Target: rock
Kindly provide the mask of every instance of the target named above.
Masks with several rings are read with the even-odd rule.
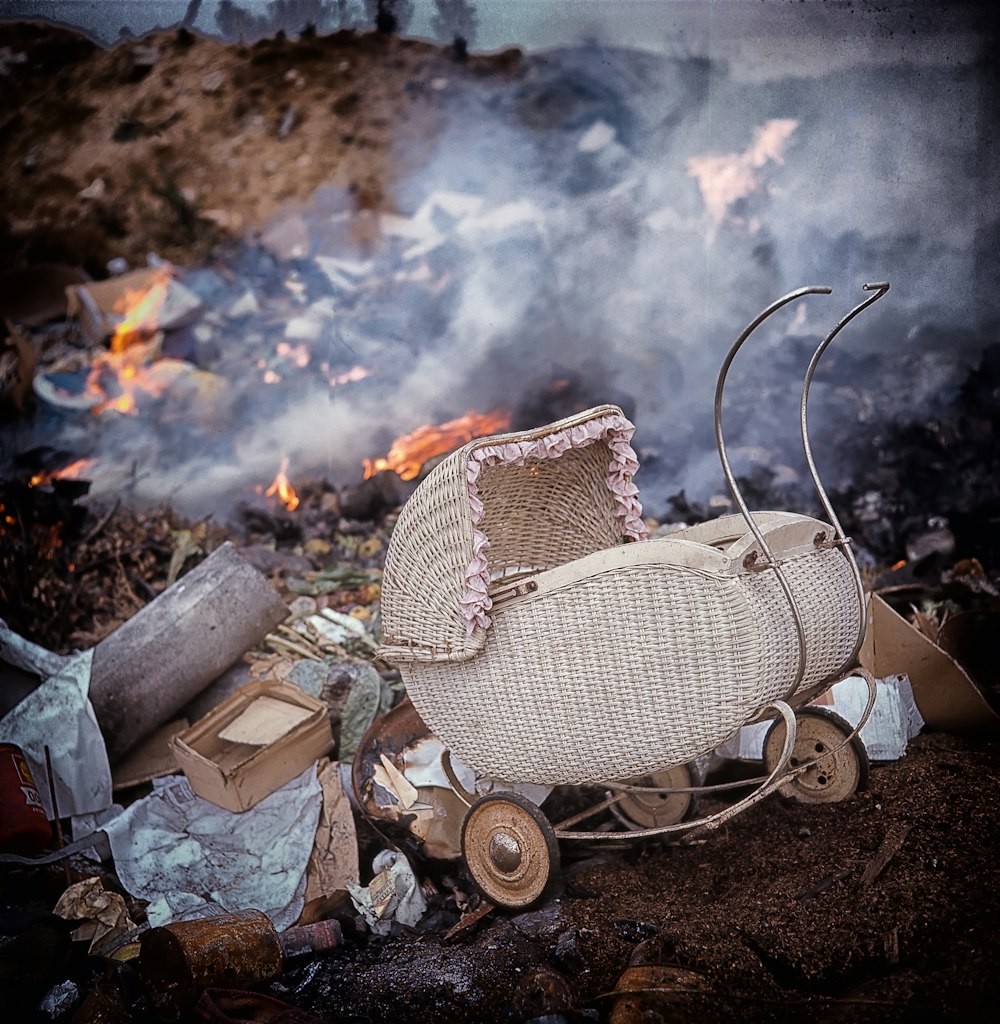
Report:
[[[285,551],[270,548],[263,545],[251,545],[242,549],[242,553],[248,562],[264,574],[268,575],[276,571],[281,572],[297,573],[313,571],[314,567],[311,561],[304,556]]]
[[[209,95],[217,93],[220,91],[225,81],[224,76],[221,71],[213,71],[203,76],[201,80],[201,88],[202,92]]]

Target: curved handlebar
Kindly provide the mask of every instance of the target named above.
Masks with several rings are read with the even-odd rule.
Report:
[[[835,675],[854,664],[864,640],[867,624],[867,609],[863,581],[851,548],[851,540],[847,538],[820,479],[812,452],[807,423],[809,392],[818,362],[836,335],[857,315],[884,295],[890,288],[889,282],[865,283],[862,290],[876,293],[866,298],[840,320],[824,339],[813,354],[804,378],[800,407],[800,420],[803,449],[811,478],[825,512],[835,532],[837,542],[848,559],[854,580],[858,603],[858,633],[855,645],[850,655]]]
[[[830,294],[833,290],[828,286],[806,286],[789,293],[772,303],[747,326],[731,348],[722,365],[717,382],[714,411],[716,440],[723,471],[732,496],[762,552],[765,560],[765,567],[774,570],[792,614],[798,641],[798,666],[794,681],[783,696],[785,700],[795,693],[805,673],[806,661],[805,632],[798,606],[789,584],[763,534],[754,521],[731,468],[725,443],[722,422],[722,408],[724,388],[729,369],[737,353],[754,330],[773,313],[791,301],[808,294]]]

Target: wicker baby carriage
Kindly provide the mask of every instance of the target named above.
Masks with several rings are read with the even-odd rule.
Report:
[[[573,830],[587,813],[553,827],[537,807],[516,792],[498,791],[476,799],[451,780],[470,805],[463,830],[463,854],[473,880],[493,902],[520,907],[539,896],[558,857],[557,838],[642,836],[698,826],[713,827],[780,787],[789,788],[812,772],[813,788],[825,786],[843,759],[858,752],[857,730],[840,724],[803,752],[794,711],[853,669],[865,630],[865,605],[860,576],[844,534],[817,478],[805,420],[809,388],[818,358],[843,325],[887,291],[888,285],[865,285],[873,292],[829,333],[812,358],[802,391],[801,422],[807,462],[830,522],[788,512],[749,512],[731,471],[722,433],[722,393],[730,362],[751,332],[770,314],[793,299],[830,288],[802,288],[775,302],[744,330],[721,367],[716,394],[716,430],[722,466],[740,512],[661,539],[648,539],[632,477],[638,466],[630,444],[633,428],[616,406],[600,406],[534,430],[476,439],[446,458],[420,484],[400,513],[387,553],[382,591],[383,659],[398,666],[414,707],[447,748],[480,776],[505,782],[610,786],[603,808],[634,795],[637,779],[652,781],[652,792],[665,800],[664,773],[711,751],[749,721],[776,719],[765,745],[766,776],[749,796],[709,817],[686,822],[631,815],[632,827],[612,834]]]

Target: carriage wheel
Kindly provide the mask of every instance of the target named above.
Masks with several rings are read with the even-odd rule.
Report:
[[[841,745],[853,731],[849,723],[832,711],[818,706],[806,706],[796,711],[796,737],[789,764],[793,768],[809,762],[809,767],[779,789],[782,795],[807,803],[830,803],[842,801],[867,786],[869,769],[868,755],[859,736],[854,735],[848,744]],[[778,719],[768,731],[763,744],[763,758],[766,771],[771,772],[779,761],[785,738],[785,723]]]
[[[638,828],[651,828],[674,824],[683,820],[691,810],[694,802],[694,794],[690,792],[660,793],[656,792],[632,792],[622,798],[617,805],[619,812]],[[683,788],[693,786],[690,768],[684,763],[670,768],[644,776],[626,780],[631,785],[668,789],[673,788]]]
[[[552,827],[545,815],[529,800],[516,792],[486,794],[472,805],[464,820],[461,839],[463,859],[473,881],[487,899],[500,906],[518,908],[528,906],[541,895],[551,875],[559,866],[558,844]]]

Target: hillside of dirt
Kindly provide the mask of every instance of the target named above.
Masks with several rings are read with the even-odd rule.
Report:
[[[226,233],[238,237],[267,225],[278,209],[308,198],[321,183],[348,189],[358,209],[390,210],[391,184],[429,152],[451,104],[462,103],[462,81],[468,76],[493,76],[507,82],[523,62],[519,51],[461,60],[450,50],[388,34],[343,32],[320,38],[263,40],[251,46],[228,44],[182,31],[154,34],[107,51],[68,31],[24,24],[0,24],[0,94],[5,158],[0,176],[4,220],[0,224],[0,269],[47,261],[83,266],[97,277],[107,276],[106,261],[116,256],[141,265],[149,252],[186,265],[199,261]]]

